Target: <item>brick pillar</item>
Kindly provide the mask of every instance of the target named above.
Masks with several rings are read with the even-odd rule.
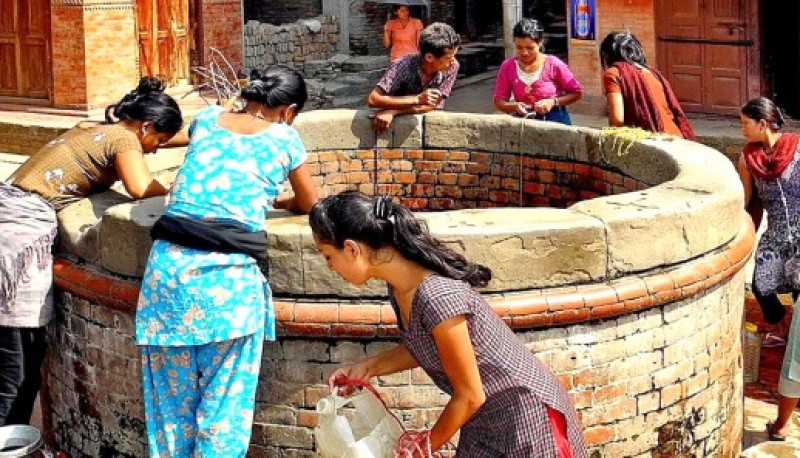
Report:
[[[134,0],[52,0],[51,14],[53,59],[53,102],[55,107],[79,109],[93,109],[115,102],[124,94],[134,88],[138,80],[138,51],[135,27]]]
[[[602,86],[602,70],[598,54],[600,43],[610,31],[630,31],[637,37],[644,47],[647,60],[650,65],[656,65],[655,16],[654,0],[605,0],[596,2],[596,41],[569,40],[569,66],[584,88],[584,98],[570,110],[601,115],[605,114],[606,103]],[[572,24],[573,11],[568,11],[568,24]]]
[[[203,0],[200,19],[202,32],[200,47],[200,61],[202,66],[207,66],[210,60],[210,47],[216,48],[221,52],[238,73],[243,67],[243,12],[241,0]]]

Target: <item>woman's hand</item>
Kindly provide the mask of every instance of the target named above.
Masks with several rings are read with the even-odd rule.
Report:
[[[346,386],[342,384],[344,380],[357,380],[367,383],[372,376],[367,359],[361,362],[350,365],[343,366],[333,371],[328,379],[328,385],[331,392],[336,394],[336,388],[341,386],[341,395],[345,396],[349,395],[354,391],[355,387],[350,386]]]
[[[531,106],[524,102],[518,102],[516,103],[515,112],[516,114],[522,117],[524,117],[530,114]]]
[[[555,104],[555,98],[549,98],[543,99],[538,101],[534,103],[533,108],[537,113],[543,115],[548,113],[554,108]]]

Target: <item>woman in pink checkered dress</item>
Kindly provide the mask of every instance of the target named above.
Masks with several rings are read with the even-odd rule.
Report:
[[[491,270],[470,262],[433,237],[409,210],[385,197],[370,197],[358,192],[349,191],[323,199],[310,212],[310,222],[317,246],[331,269],[353,284],[362,284],[372,277],[386,281],[400,330],[401,343],[396,347],[360,362],[339,368],[331,374],[329,380],[332,388],[342,377],[363,381],[421,366],[439,388],[452,396],[431,430],[406,433],[398,445],[398,456],[429,456],[424,452],[438,450],[460,430],[457,457],[493,457],[581,458],[587,456],[580,423],[567,393],[554,376],[524,345],[473,288],[485,286],[491,280]]]

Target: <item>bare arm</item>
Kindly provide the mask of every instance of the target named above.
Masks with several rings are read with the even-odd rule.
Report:
[[[525,116],[531,108],[531,106],[524,102],[501,100],[495,100],[494,103],[495,108],[504,113],[511,114],[517,114],[521,116]]]
[[[189,125],[190,124],[186,123],[183,128],[179,131],[171,138],[166,142],[160,145],[160,147],[165,148],[180,147],[187,146],[190,140],[188,130],[189,132]]]
[[[399,96],[388,95],[381,87],[375,87],[368,96],[367,101],[369,107],[384,110],[395,110],[399,111],[413,109],[410,111],[404,111],[398,114],[424,113],[435,109],[442,97],[442,92],[437,89],[427,89],[417,95]],[[423,111],[413,111],[416,109],[423,109]],[[423,107],[430,104],[430,108]]]
[[[310,173],[306,164],[304,163],[289,172],[288,176],[294,195],[284,197],[282,196],[277,198],[274,203],[275,208],[285,209],[298,214],[307,214],[318,199],[318,196]]]
[[[478,410],[484,403],[486,399],[485,393],[478,368],[475,351],[470,338],[465,315],[458,315],[442,322],[433,329],[433,335],[444,370],[453,389],[451,397],[432,429],[430,438],[432,450],[436,450],[446,443]]]
[[[157,196],[166,195],[169,191],[163,185],[153,178],[148,168],[141,151],[132,150],[116,154],[115,163],[115,167],[120,178],[127,192],[135,199],[140,199]]]
[[[330,375],[328,381],[332,392],[336,380],[339,377],[367,382],[372,377],[387,375],[414,368],[419,366],[418,362],[412,356],[405,345],[402,344],[357,363],[341,367],[337,369]]]
[[[621,93],[613,92],[609,92],[607,96],[608,118],[610,126],[624,126],[624,101]]]
[[[744,189],[744,206],[747,207],[750,203],[751,199],[753,195],[754,186],[754,182],[751,174],[748,168],[744,159],[744,153],[742,153],[739,158],[737,165],[737,169]]]
[[[384,29],[382,37],[383,44],[384,48],[390,48],[392,44],[391,37],[391,30],[387,27],[389,26],[385,26]]]

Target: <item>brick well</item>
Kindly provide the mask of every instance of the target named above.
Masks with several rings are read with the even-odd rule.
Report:
[[[366,112],[320,111],[302,114],[296,125],[310,154],[308,164],[324,193],[352,189],[388,194],[421,212],[434,235],[496,272],[494,281],[483,293],[496,312],[559,378],[576,404],[592,458],[699,456],[728,458],[739,453],[742,430],[741,332],[745,266],[754,242],[754,231],[743,211],[734,167],[720,154],[692,142],[656,138],[643,141],[620,153],[590,129],[559,127],[507,117],[439,113],[398,118],[387,135],[375,137]],[[141,270],[149,245],[148,230],[163,207],[163,198],[131,204],[118,196],[96,196],[61,212],[64,234],[55,265],[58,315],[48,334],[51,349],[46,365],[44,424],[48,441],[76,456],[143,456],[145,449],[139,359],[132,337]],[[271,272],[279,339],[265,345],[249,457],[314,457],[315,402],[327,395],[326,379],[333,367],[371,355],[397,343],[396,319],[385,297],[385,285],[369,283],[357,290],[329,272],[314,247],[305,217],[277,213],[269,218]],[[431,427],[447,399],[420,370],[412,370],[374,381],[407,428]]]

